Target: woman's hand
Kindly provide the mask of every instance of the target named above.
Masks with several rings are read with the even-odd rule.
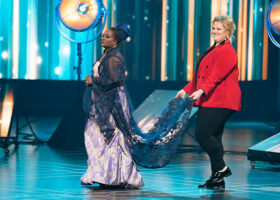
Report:
[[[92,85],[92,77],[90,76],[86,76],[84,80],[87,85]]]
[[[194,101],[198,100],[202,95],[204,92],[202,89],[200,89],[192,93],[189,97],[189,99],[192,99]]]
[[[178,97],[182,97],[180,98],[184,99],[187,93],[182,89],[183,90],[181,90],[177,93],[176,98]]]

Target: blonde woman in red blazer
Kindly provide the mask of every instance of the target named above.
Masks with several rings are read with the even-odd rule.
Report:
[[[210,159],[212,174],[210,178],[203,185],[199,185],[200,188],[218,189],[225,187],[224,177],[229,177],[232,173],[229,167],[227,167],[223,159],[224,151],[222,141],[222,136],[225,123],[234,111],[239,111],[241,108],[241,93],[238,80],[238,76],[237,55],[229,39],[234,34],[235,26],[231,17],[222,15],[215,17],[212,23],[211,35],[215,43],[201,56],[197,62],[193,80],[187,84],[184,88],[177,93],[177,97],[185,98],[186,94],[189,93],[189,98],[194,101],[194,105],[199,107],[195,132],[196,139],[200,145],[207,153]]]

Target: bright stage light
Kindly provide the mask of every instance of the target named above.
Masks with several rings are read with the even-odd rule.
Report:
[[[61,67],[57,66],[59,67],[56,67],[54,71],[55,71],[55,74],[60,75],[61,75],[62,69],[61,71]]]
[[[272,4],[270,12],[270,18],[272,30],[277,34],[280,35],[280,1],[278,0],[279,1],[275,1],[274,4]]]
[[[8,137],[9,134],[11,121],[13,112],[14,104],[14,96],[13,89],[8,86],[2,86],[1,95],[1,104],[0,121],[1,119],[0,126],[0,136],[1,138],[5,138]]]
[[[3,51],[1,55],[2,59],[6,60],[8,57],[8,52],[7,51]]]
[[[39,66],[42,62],[42,58],[39,56],[37,56],[37,63]]]
[[[11,136],[12,123],[13,119],[14,105],[14,97],[15,99],[14,90],[14,86],[9,84],[1,84],[0,87],[0,138],[0,147],[4,148],[4,151],[6,155],[9,153],[8,145],[15,144],[17,145],[17,141],[18,137],[16,136]]]
[[[78,12],[80,12],[82,14],[86,15],[87,11],[88,13],[89,7],[86,3],[80,3],[78,8]]]
[[[63,54],[67,56],[71,55],[70,54],[70,47],[69,46],[65,46],[63,49]]]
[[[60,18],[63,24],[68,28],[73,31],[83,31],[94,27],[100,22],[101,18],[103,15],[101,10],[101,6],[99,6],[100,2],[96,0],[83,0],[79,1],[75,0],[63,0],[60,5],[59,8],[59,12]]]
[[[56,23],[59,30],[62,35],[68,40],[77,44],[78,66],[73,68],[77,71],[78,76],[78,80],[80,80],[81,71],[82,57],[81,47],[82,43],[87,43],[91,42],[97,38],[101,33],[105,25],[107,12],[103,4],[103,0],[60,0],[56,8]],[[70,47],[65,47],[62,51],[63,55],[70,56]],[[93,32],[93,30],[96,26],[99,29]],[[102,25],[98,26],[100,22]],[[89,34],[91,37],[89,38]],[[57,73],[60,74],[60,72]]]
[[[269,8],[266,15],[266,19],[267,21],[266,26],[268,34],[269,37],[274,44],[279,48],[280,48],[279,35],[280,37],[280,0],[273,0],[270,4]],[[272,34],[274,33],[277,37],[276,37]],[[277,38],[279,39],[276,39]]]

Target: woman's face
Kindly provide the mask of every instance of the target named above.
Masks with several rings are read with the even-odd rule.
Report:
[[[105,31],[102,36],[101,41],[101,46],[105,48],[105,49],[109,49],[112,48],[117,47],[117,42],[114,38],[113,33],[113,31],[109,29]]]
[[[219,43],[228,38],[228,31],[224,28],[223,24],[219,21],[215,21],[212,26],[211,33],[211,35],[213,39],[216,43]]]

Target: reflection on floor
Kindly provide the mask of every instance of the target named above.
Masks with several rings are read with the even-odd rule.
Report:
[[[273,126],[265,123],[228,123],[225,130],[224,141],[226,153],[225,158],[227,163],[231,168],[234,174],[230,177],[226,178],[226,189],[223,191],[216,191],[204,189],[198,189],[197,185],[202,183],[210,176],[209,163],[206,154],[200,149],[190,133],[185,133],[183,144],[175,155],[170,164],[163,168],[157,169],[150,169],[140,168],[145,183],[144,187],[138,190],[104,189],[97,186],[87,187],[80,185],[80,178],[86,170],[87,162],[87,156],[84,149],[62,150],[53,149],[45,144],[41,145],[20,144],[18,150],[13,150],[13,144],[8,148],[12,151],[9,156],[5,156],[2,150],[0,154],[0,199],[102,199],[112,200],[117,199],[123,200],[130,199],[149,199],[153,200],[166,199],[232,199],[236,200],[259,199],[279,199],[280,193],[280,167],[266,163],[256,162],[256,169],[251,169],[250,163],[248,162],[246,153],[249,147],[275,134]],[[30,121],[38,137],[42,140],[47,140],[59,122],[60,118],[46,118],[42,119],[30,118]],[[22,133],[30,131],[22,119],[22,124],[20,125]]]

